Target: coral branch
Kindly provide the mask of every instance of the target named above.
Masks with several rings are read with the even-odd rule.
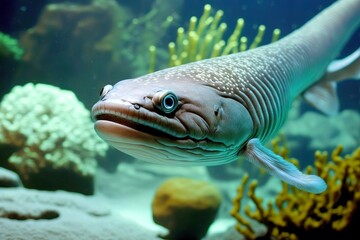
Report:
[[[351,237],[353,239],[360,237],[359,233],[355,238],[356,222],[360,215],[359,207],[360,201],[360,147],[354,151],[351,155],[341,156],[342,151],[342,147],[340,146],[333,150],[330,161],[328,158],[328,152],[315,151],[315,173],[324,178],[328,185],[328,190],[321,194],[316,195],[298,190],[283,184],[283,188],[276,198],[274,203],[268,201],[267,208],[263,207],[261,198],[255,195],[257,183],[253,182],[249,184],[248,195],[255,206],[255,210],[250,210],[250,207],[246,206],[245,211],[246,215],[260,223],[264,224],[268,228],[266,236],[278,239],[322,239],[326,236],[329,239],[337,239],[340,237]],[[248,177],[246,176],[242,181],[238,189],[238,193],[234,201],[234,207],[231,213],[238,223],[235,229],[249,239],[256,239],[254,230],[250,224],[240,215],[241,207],[240,202],[243,198],[245,188],[248,184]],[[288,149],[279,145],[280,139],[273,142],[275,152],[287,158]],[[314,169],[309,166],[306,171],[310,174]]]

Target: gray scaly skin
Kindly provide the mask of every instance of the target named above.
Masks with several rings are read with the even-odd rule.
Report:
[[[339,53],[360,23],[360,0],[340,0],[321,12],[301,28],[277,42],[245,52],[196,62],[163,70],[134,79],[121,81],[113,86],[108,85],[102,91],[100,101],[94,105],[92,111],[97,133],[112,146],[137,158],[152,162],[187,165],[217,165],[236,160],[239,156],[243,156],[248,160],[267,169],[269,173],[278,177],[284,181],[306,191],[320,193],[326,189],[326,183],[317,176],[303,174],[294,166],[262,145],[265,141],[274,136],[284,122],[292,102],[296,97],[320,81],[330,63]]]

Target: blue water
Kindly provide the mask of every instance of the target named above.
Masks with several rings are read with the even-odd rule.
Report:
[[[228,25],[229,29],[234,29],[237,19],[240,17],[245,19],[245,28],[243,29],[244,35],[251,39],[255,36],[257,27],[261,24],[265,24],[268,30],[265,34],[264,40],[271,39],[272,29],[278,28],[281,29],[281,35],[285,36],[301,26],[320,11],[336,1],[330,0],[313,1],[311,0],[294,0],[290,1],[284,0],[271,0],[273,1],[259,0],[253,1],[249,0],[245,1],[229,0],[221,1],[213,0],[207,1],[201,0],[199,1],[185,1],[185,7],[186,11],[183,12],[184,19],[188,19],[196,13],[202,13],[204,4],[209,3],[215,9],[223,9],[225,13],[223,19]],[[338,85],[338,91],[341,98],[341,109],[349,109],[360,110],[360,88],[355,81],[345,81]],[[360,30],[358,30],[346,45],[339,57],[340,58],[347,56],[360,46]],[[306,108],[306,110],[311,110],[311,108]]]
[[[214,0],[208,1],[192,1],[188,0],[183,2],[183,6],[180,10],[180,18],[176,23],[174,27],[170,29],[160,42],[160,47],[166,48],[167,43],[175,39],[176,26],[186,26],[189,18],[192,16],[201,16],[204,4],[208,3],[211,4],[214,10],[220,9],[224,10],[223,21],[228,24],[228,29],[233,29],[239,17],[244,18],[246,23],[243,33],[251,39],[255,36],[257,27],[261,24],[265,24],[267,28],[264,39],[264,43],[271,38],[271,33],[272,29],[277,28],[281,29],[281,35],[284,36],[299,27],[321,10],[335,1],[329,0],[316,1],[306,0],[307,1],[300,0],[288,1],[284,0],[274,1],[267,1],[263,0],[253,1],[249,0],[245,1],[228,0],[224,1],[218,1]],[[67,1],[21,1],[3,0],[0,4],[0,31],[15,37],[19,37],[28,29],[35,25],[44,6],[48,3],[59,3]],[[347,81],[339,85],[339,91],[342,100],[341,105],[342,109],[360,109],[360,103],[356,96],[359,95],[359,89],[353,81]],[[360,42],[360,31],[358,30],[350,40],[339,57],[343,57],[348,55],[358,47]],[[140,15],[141,11],[148,12],[151,6],[149,1],[137,5],[131,9],[137,9]],[[118,2],[126,6],[132,6],[131,1],[119,0]],[[129,73],[122,76],[116,76],[115,81],[123,78],[134,77]],[[91,106],[91,104],[96,98],[84,99],[87,106]],[[90,1],[85,0],[69,1],[70,3],[85,3]],[[232,32],[228,30],[224,36],[228,35]],[[100,83],[96,89],[101,87]],[[95,94],[95,87],[93,91]]]

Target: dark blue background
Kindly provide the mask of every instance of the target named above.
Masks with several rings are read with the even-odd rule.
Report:
[[[179,25],[184,26],[192,15],[200,16],[203,10],[203,6],[207,3],[211,4],[214,9],[223,9],[225,14],[222,20],[228,24],[228,29],[233,29],[237,19],[241,17],[245,19],[245,27],[242,33],[252,39],[256,33],[257,26],[264,23],[268,30],[265,35],[264,41],[267,42],[271,37],[271,30],[275,28],[280,28],[283,36],[289,33],[303,24],[323,9],[335,1],[333,0],[274,0],[272,1],[266,0],[185,0],[182,15],[182,21]],[[42,9],[45,4],[66,1],[52,0],[0,0],[0,31],[7,33],[17,38],[23,32],[36,24],[37,18],[40,14]],[[338,89],[341,97],[341,107],[360,110],[360,92],[359,81],[345,81],[340,84]],[[358,30],[347,44],[340,57],[344,57],[352,52],[360,46],[360,30]],[[117,0],[121,3],[132,4],[130,3],[138,4],[138,1],[122,0]],[[84,3],[88,2],[88,0],[79,0],[70,2]],[[175,40],[176,32],[173,36],[168,37]],[[230,34],[231,30],[226,32]]]

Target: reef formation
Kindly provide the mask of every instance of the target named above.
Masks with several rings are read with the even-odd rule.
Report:
[[[237,221],[236,229],[248,239],[319,239],[338,239],[342,238],[347,239],[356,239],[360,237],[357,230],[357,223],[360,218],[360,146],[353,153],[341,157],[342,147],[339,146],[333,150],[330,161],[327,152],[315,151],[315,169],[309,165],[306,169],[306,173],[310,173],[314,172],[323,178],[328,183],[328,188],[324,193],[318,194],[307,193],[291,187],[284,183],[282,190],[276,197],[274,201],[270,201],[265,205],[261,197],[255,194],[257,182],[253,181],[248,185],[248,175],[245,175],[238,189],[237,195],[233,202],[234,207],[230,213]],[[248,218],[249,218],[267,226],[267,230],[264,236],[257,236],[256,232]],[[274,142],[275,151],[290,161],[297,162],[297,159],[288,159],[288,149],[285,147],[279,147],[278,140]],[[247,194],[256,207],[253,209],[248,205],[243,209],[241,205],[241,201],[244,197],[246,186],[250,187]],[[246,217],[239,212],[244,210]]]
[[[18,173],[26,187],[51,190],[61,189],[89,194],[93,194],[93,178],[97,164],[97,159],[105,156],[108,146],[96,134],[93,128],[89,112],[77,98],[73,92],[49,85],[29,83],[23,86],[16,86],[6,95],[0,103],[0,144],[7,145],[6,149],[12,149],[13,153],[8,153],[8,159],[3,159],[2,165]]]

